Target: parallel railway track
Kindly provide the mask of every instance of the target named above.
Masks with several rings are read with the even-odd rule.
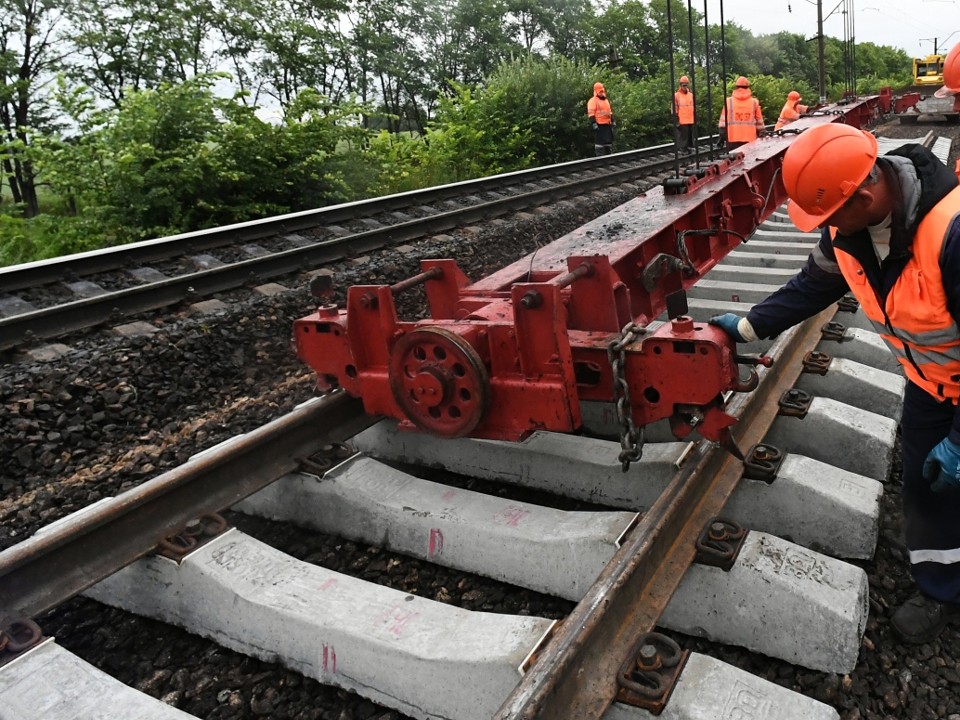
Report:
[[[270,280],[443,232],[549,204],[592,191],[647,179],[670,170],[676,163],[672,145],[661,145],[599,158],[572,162],[349,204],[330,207],[0,269],[0,351],[112,322],[237,288],[258,286]]]

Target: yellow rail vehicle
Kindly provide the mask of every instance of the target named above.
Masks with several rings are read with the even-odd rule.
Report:
[[[943,83],[943,79],[944,55],[935,54],[920,58],[913,58],[913,83],[915,87],[924,89],[932,92],[939,88]]]

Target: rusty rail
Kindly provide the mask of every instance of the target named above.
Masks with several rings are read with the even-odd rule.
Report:
[[[361,403],[338,391],[305,404],[286,415],[238,439],[221,444],[178,467],[116,497],[94,505],[66,521],[52,525],[32,537],[0,553],[0,628],[16,617],[33,618],[67,600],[154,549],[163,538],[194,518],[222,510],[297,468],[299,459],[315,454],[326,445],[347,440],[379,419],[364,415]]]
[[[711,518],[718,515],[743,475],[743,466],[736,458],[702,441],[688,462],[628,536],[582,600],[543,647],[524,678],[494,716],[494,720],[570,719],[589,720],[600,718],[617,695],[617,671],[634,646],[637,637],[652,630],[694,558],[696,539]],[[821,339],[820,327],[836,313],[835,305],[786,333],[770,349],[777,359],[772,368],[760,368],[761,384],[753,393],[734,396],[727,410],[739,419],[736,439],[742,448],[761,442],[777,414],[777,398],[794,384],[802,371],[802,356]]]

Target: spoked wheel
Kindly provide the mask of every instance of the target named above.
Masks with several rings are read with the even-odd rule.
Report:
[[[489,405],[490,386],[488,373],[476,350],[459,335],[440,328],[421,328],[407,333],[398,340],[392,352],[389,368],[389,379],[394,398],[408,419],[421,430],[438,436],[451,438],[464,436],[471,432],[483,418]]]

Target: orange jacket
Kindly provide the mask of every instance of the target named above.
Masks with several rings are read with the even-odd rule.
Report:
[[[679,90],[674,93],[674,106],[673,113],[677,116],[677,120],[680,125],[690,125],[694,124],[694,96],[692,92]]]
[[[960,332],[949,311],[939,263],[940,251],[953,219],[960,210],[960,188],[955,188],[929,211],[918,226],[911,245],[912,255],[890,291],[882,308],[859,262],[846,252],[837,248],[836,257],[840,270],[864,311],[902,366],[908,378],[935,397],[956,401],[960,395],[960,383],[955,379],[960,373]]]
[[[808,111],[809,107],[801,104],[797,101],[788,100],[784,105],[774,129],[779,130],[784,126],[799,119],[800,115]]]
[[[749,142],[755,140],[759,132],[765,128],[761,109],[758,100],[753,97],[749,88],[735,88],[721,111],[718,127],[727,129],[727,142]]]
[[[607,125],[612,123],[612,109],[609,101],[606,97],[602,99],[595,94],[587,103],[587,115],[595,120],[598,125]]]

